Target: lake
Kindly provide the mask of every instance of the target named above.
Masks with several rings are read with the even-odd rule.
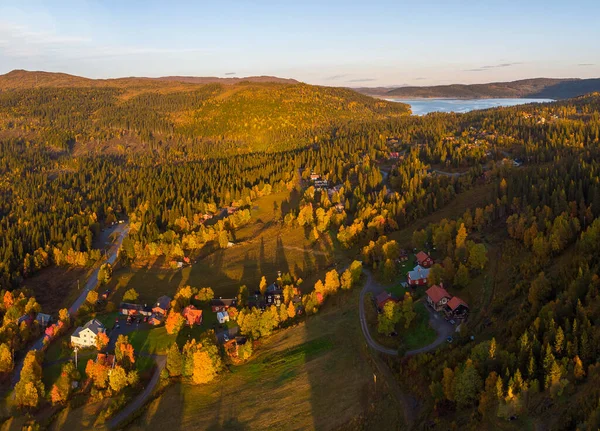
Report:
[[[385,99],[390,101],[410,104],[413,115],[424,115],[433,112],[450,112],[463,113],[471,111],[506,106],[512,106],[530,103],[543,103],[552,102],[555,100],[549,99],[506,98],[490,99],[395,99]]]

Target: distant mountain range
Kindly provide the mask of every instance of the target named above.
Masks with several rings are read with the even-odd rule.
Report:
[[[215,83],[229,85],[238,84],[242,82],[263,83],[296,84],[300,82],[295,80],[270,76],[230,77],[225,78],[213,77],[169,76],[156,78],[138,77],[130,77],[111,79],[92,79],[68,74],[39,71],[14,70],[6,74],[0,76],[0,89],[13,89],[37,87],[128,87],[137,85],[150,86],[172,85],[170,83],[195,84],[210,84]]]
[[[467,85],[459,84],[432,86],[417,86],[386,88],[360,88],[354,89],[363,94],[383,98],[456,98],[469,99],[492,98],[538,98],[563,99],[575,97],[594,92],[600,91],[600,78],[588,79],[577,79],[573,78],[565,79],[537,78],[506,82],[500,82],[484,84],[475,84]]]

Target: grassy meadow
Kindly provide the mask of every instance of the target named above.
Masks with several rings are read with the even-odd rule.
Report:
[[[303,228],[286,226],[279,222],[279,212],[273,208],[281,208],[282,203],[291,199],[289,191],[259,198],[254,204],[250,223],[236,231],[235,245],[229,248],[217,250],[207,256],[198,259],[196,263],[178,270],[166,270],[153,265],[140,268],[120,268],[115,271],[108,287],[114,291],[111,301],[119,303],[125,291],[133,287],[140,295],[138,303],[152,303],[161,295],[173,295],[180,286],[189,285],[196,287],[212,287],[216,296],[231,297],[236,295],[240,285],[247,285],[251,291],[257,289],[262,275],[266,276],[269,282],[277,278],[277,272],[290,273],[305,280],[304,288],[310,289],[322,271],[345,259],[345,255],[337,249],[335,241],[325,234],[314,244],[309,240]]]
[[[278,332],[258,345],[255,356],[246,364],[233,367],[215,382],[200,387],[177,383],[171,386],[148,406],[141,416],[130,426],[130,430],[154,429],[168,426],[171,430],[204,429],[276,430],[353,429],[351,423],[371,410],[374,405],[387,399],[387,394],[375,392],[373,376],[360,330],[357,307],[358,290],[331,299],[319,314],[295,326]],[[398,413],[391,409],[390,418],[398,418]]]

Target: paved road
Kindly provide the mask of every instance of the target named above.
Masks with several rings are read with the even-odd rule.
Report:
[[[398,354],[397,350],[384,347],[377,343],[372,337],[368,328],[368,324],[366,318],[364,306],[364,300],[367,293],[372,292],[376,295],[382,289],[374,280],[371,273],[368,271],[363,271],[367,278],[365,285],[361,291],[359,302],[359,315],[363,334],[367,342],[371,348],[385,354],[397,356]]]
[[[426,346],[408,351],[404,355],[409,356],[432,351],[442,344],[445,343],[447,338],[455,332],[455,327],[449,323],[437,313],[433,311],[427,304],[426,307],[429,313],[429,321],[430,325],[438,334],[437,338],[430,344]]]
[[[364,272],[367,278],[365,285],[361,291],[359,303],[359,313],[363,334],[369,346],[375,350],[388,355],[397,356],[399,351],[385,347],[376,342],[371,336],[366,319],[364,304],[364,299],[367,293],[371,292],[376,295],[385,289],[374,280],[372,274],[366,270]],[[443,343],[455,330],[454,326],[447,322],[427,306],[426,307],[429,312],[429,321],[431,326],[435,329],[438,335],[435,341],[426,346],[405,352],[404,356],[409,356],[427,352],[433,350]]]
[[[468,171],[462,172],[448,172],[437,170],[433,170],[431,171],[440,175],[457,178],[461,176],[465,175],[469,173]]]
[[[81,306],[85,301],[88,293],[96,287],[98,283],[98,279],[99,265],[93,272],[87,281],[80,295],[69,309],[69,313],[72,314],[76,313]],[[117,258],[117,254],[122,242],[128,231],[128,224],[119,224],[115,229],[113,233],[117,233],[118,235],[117,239],[106,252],[107,258],[106,262],[113,265]]]
[[[159,380],[161,372],[165,368],[167,360],[166,356],[153,355],[156,363],[155,372],[147,386],[144,389],[137,397],[115,416],[109,420],[108,424],[109,428],[115,428],[141,407],[142,407],[152,392]]]
[[[92,273],[87,281],[81,294],[69,309],[69,314],[75,314],[84,302],[89,291],[94,289],[98,282],[98,278],[99,266]],[[113,264],[116,260],[118,251],[123,239],[128,231],[128,224],[118,224],[114,230],[114,232],[118,233],[118,237],[114,244],[107,250],[107,262]],[[44,335],[31,345],[27,351],[22,353],[22,357],[16,362],[11,381],[13,388],[19,380],[24,360],[27,353],[32,350],[41,350],[43,346]]]

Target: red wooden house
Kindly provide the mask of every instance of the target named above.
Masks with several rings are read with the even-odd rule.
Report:
[[[407,283],[411,286],[416,287],[414,286],[419,286],[426,285],[428,281],[428,277],[430,269],[421,267],[422,266],[417,265],[413,270],[408,272],[407,277]]]
[[[385,292],[383,292],[376,296],[375,300],[377,305],[378,310],[381,311],[383,310],[386,303],[391,301],[392,302],[398,302],[396,298],[395,298],[388,292],[383,291]]]
[[[202,310],[198,309],[194,305],[190,305],[185,307],[183,311],[183,316],[187,322],[190,326],[195,325],[200,325],[202,322]]]
[[[447,318],[460,319],[466,319],[468,315],[469,311],[468,305],[461,299],[455,296],[450,299],[446,304],[444,310]]]
[[[226,311],[229,307],[233,307],[237,306],[237,300],[236,298],[230,299],[225,299],[220,298],[216,299],[211,299],[210,304],[212,312]]]
[[[419,265],[425,268],[428,268],[433,265],[433,259],[426,253],[422,251],[421,251],[416,254],[416,260],[418,264]]]
[[[434,285],[426,291],[427,299],[428,304],[436,311],[441,311],[451,298],[451,295],[441,286]]]

